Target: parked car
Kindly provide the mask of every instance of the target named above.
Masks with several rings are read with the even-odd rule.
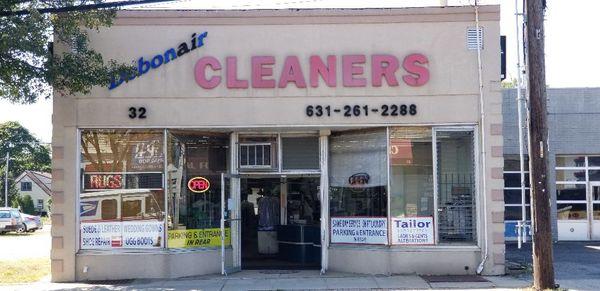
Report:
[[[17,229],[17,232],[34,232],[39,229],[43,229],[43,224],[40,216],[31,215],[27,214],[21,213],[21,217],[23,218],[24,225],[24,229]]]
[[[15,208],[1,207],[0,210],[0,234],[4,234],[10,231],[19,231],[23,232],[26,228],[24,221],[19,210]]]

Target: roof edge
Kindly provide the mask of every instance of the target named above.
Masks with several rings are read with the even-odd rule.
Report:
[[[338,17],[342,16],[346,17],[361,16],[391,16],[414,15],[431,15],[464,14],[474,14],[474,6],[446,6],[444,7],[436,6],[434,7],[416,7],[394,8],[309,8],[269,9],[235,10],[206,10],[202,9],[196,10],[121,10],[117,12],[117,19],[130,18],[196,18],[200,17],[205,18],[254,18],[259,17],[263,18],[276,17]],[[494,17],[485,17],[490,20],[500,20],[500,5],[480,5],[479,10],[480,14],[486,14],[497,15]]]
[[[23,178],[25,175],[27,176],[43,190],[47,195],[51,197],[51,192],[50,188],[46,185],[37,177],[35,172],[29,170],[25,170],[15,181],[16,182]]]

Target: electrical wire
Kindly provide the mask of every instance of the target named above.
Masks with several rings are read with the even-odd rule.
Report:
[[[126,6],[145,4],[154,3],[167,2],[171,2],[174,0],[134,0],[130,1],[121,1],[109,2],[94,4],[77,5],[58,7],[46,8],[32,9],[41,14],[57,13],[70,12],[74,12],[92,10],[99,9],[116,8]],[[24,10],[8,11],[0,11],[0,17],[20,16],[25,15],[29,15],[32,11],[29,9],[22,9]]]

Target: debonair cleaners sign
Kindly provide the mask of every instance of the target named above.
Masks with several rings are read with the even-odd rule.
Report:
[[[234,55],[221,58],[213,56],[203,56],[195,61],[193,72],[194,78],[198,86],[204,89],[210,90],[222,85],[229,89],[267,89],[284,88],[291,86],[302,88],[327,86],[331,88],[342,87],[398,87],[402,86],[419,87],[427,84],[430,78],[428,57],[420,53],[411,53],[404,55],[397,55],[388,53],[362,54],[336,54],[332,52],[324,52],[324,54],[305,56],[288,55],[283,59],[278,59],[274,55],[260,54],[242,58]],[[193,33],[189,41],[182,42],[172,47],[151,56],[143,56],[134,61],[136,69],[134,73],[130,75],[123,74],[113,77],[109,87],[110,91],[143,75],[168,64],[199,48],[203,47],[208,35],[207,31],[200,33]],[[250,68],[249,72],[239,72],[240,67]],[[250,78],[239,77],[243,75]]]
[[[118,76],[113,76],[113,77],[109,86],[109,91],[116,88],[125,82],[126,83],[138,78],[151,71],[169,63],[179,58],[200,47],[204,46],[204,39],[208,36],[208,32],[201,33],[193,33],[189,42],[183,42],[153,56],[147,57],[141,56],[136,62],[136,71],[131,75],[122,74]]]

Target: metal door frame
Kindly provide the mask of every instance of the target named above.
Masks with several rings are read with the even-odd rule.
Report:
[[[221,173],[221,217],[220,221],[221,249],[221,274],[226,276],[233,273],[241,271],[241,256],[240,225],[241,221],[240,214],[240,204],[239,200],[240,196],[239,191],[239,175]],[[228,220],[230,223],[230,237],[232,253],[233,267],[226,266],[226,249],[225,240],[226,238],[225,225]],[[229,209],[229,204],[225,197],[225,179],[227,178],[231,179],[230,184],[230,198],[232,201],[233,209]],[[238,222],[237,227],[232,226],[231,222]],[[227,217],[227,211],[231,211],[231,217]]]
[[[485,209],[481,204],[486,197],[479,197],[483,192],[482,186],[483,182],[482,179],[486,179],[485,175],[482,176],[480,172],[486,170],[481,168],[480,162],[479,133],[477,125],[464,125],[462,126],[432,126],[432,141],[433,191],[434,227],[435,245],[440,245],[439,220],[439,215],[441,211],[439,207],[439,188],[438,154],[439,156],[437,145],[439,132],[472,132],[473,136],[472,144],[473,150],[473,166],[474,182],[473,195],[475,199],[475,207],[473,210],[473,214],[476,219],[474,227],[475,234],[474,241],[476,245],[481,247],[485,242],[486,237],[484,232],[486,232],[487,228],[485,220],[486,214]]]
[[[586,201],[587,201],[587,207],[588,233],[588,238],[589,240],[593,240],[594,236],[593,226],[595,219],[594,221],[594,217],[593,208],[594,204],[600,204],[600,200],[595,200],[598,202],[595,202],[593,194],[593,188],[595,187],[599,187],[600,189],[600,181],[590,181],[589,184],[589,188]],[[599,221],[598,219],[596,223],[600,224],[600,220]],[[597,235],[600,236],[600,234]]]

